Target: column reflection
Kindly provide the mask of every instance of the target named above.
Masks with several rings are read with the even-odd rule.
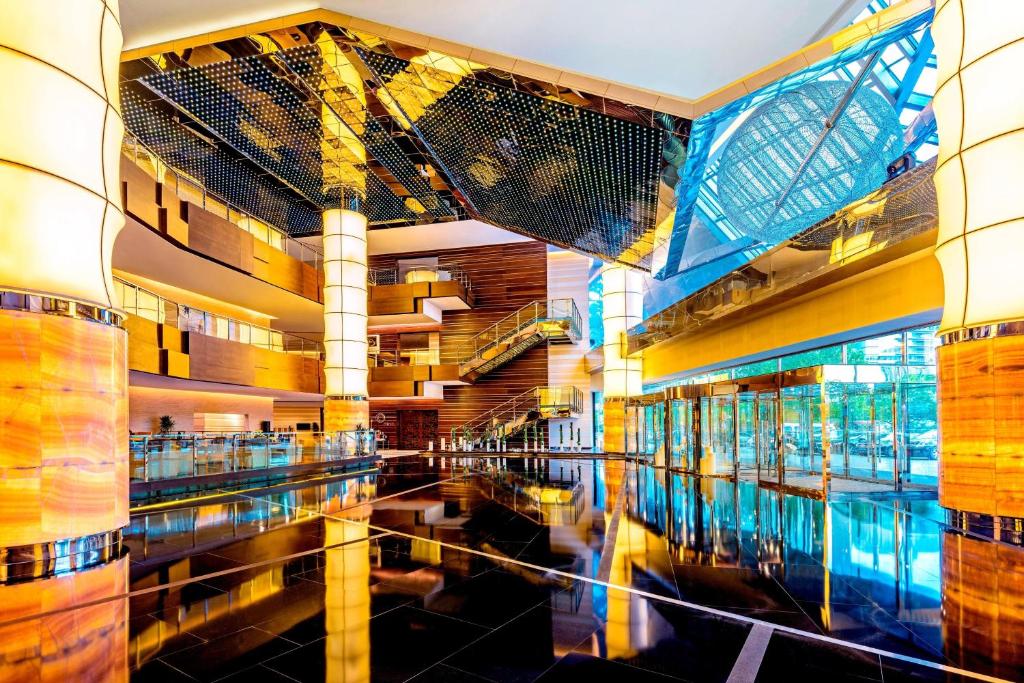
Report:
[[[127,589],[129,561],[126,556],[100,566],[85,570],[28,582],[0,585],[0,621],[8,621],[46,612],[66,610],[6,625],[0,625],[0,680],[9,681],[123,681],[128,679],[127,628],[128,607],[126,599],[117,599],[79,608],[73,606],[125,593]]]

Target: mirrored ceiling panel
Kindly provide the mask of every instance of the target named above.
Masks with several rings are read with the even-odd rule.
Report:
[[[464,198],[469,212],[483,220],[550,243],[630,265],[646,266],[658,212],[658,193],[666,131],[473,78],[472,63],[430,53],[411,61],[374,51],[356,49],[371,70],[379,87],[375,96],[418,137]]]

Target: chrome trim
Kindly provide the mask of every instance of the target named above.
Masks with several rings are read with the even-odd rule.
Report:
[[[325,395],[324,399],[327,400],[350,401],[367,401],[369,400],[368,396],[362,395],[336,395],[333,394],[329,395]]]
[[[1024,321],[1009,321],[959,329],[938,336],[940,345],[944,346],[962,342],[991,338],[1024,335]]]
[[[101,324],[124,329],[125,313],[113,309],[65,297],[35,292],[11,289],[0,289],[0,310],[8,310],[62,316]]]
[[[122,528],[80,537],[4,548],[0,548],[0,584],[11,583],[43,578],[103,564],[121,556],[123,547]]]

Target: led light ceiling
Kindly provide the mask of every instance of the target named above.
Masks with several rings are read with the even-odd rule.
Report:
[[[635,254],[630,248],[653,231],[656,220],[663,145],[668,132],[473,78],[455,68],[447,69],[360,49],[358,53],[374,72],[384,92],[377,95],[382,102],[392,102],[392,114],[402,118],[415,131],[467,201],[469,210],[485,221],[553,244],[638,266],[647,254]]]

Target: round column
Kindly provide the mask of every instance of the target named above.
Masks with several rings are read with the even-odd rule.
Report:
[[[357,212],[346,209],[330,209],[323,213],[325,350],[325,382],[324,431],[329,432],[344,431],[369,427],[369,407],[367,388],[368,367],[367,362],[367,217]]]
[[[1024,335],[1024,192],[1024,91],[1018,84],[1024,61],[1024,5],[1017,0],[938,0],[932,29],[937,51],[938,83],[933,104],[938,124],[939,152],[935,176],[939,205],[939,235],[936,254],[943,270],[945,298],[938,354],[938,384],[940,443],[940,503],[950,509],[999,517],[1024,517]]]
[[[602,270],[602,316],[604,336],[603,347],[604,451],[614,453],[627,453],[626,399],[631,396],[642,395],[642,357],[638,354],[626,356],[625,332],[643,321],[643,277],[640,272],[617,265],[607,265]]]
[[[113,244],[124,220],[121,210],[119,160],[123,131],[117,90],[122,36],[115,0],[58,0],[36,3],[0,0],[0,87],[6,94],[0,103],[0,297],[0,548],[10,577],[52,572],[57,558],[70,555],[73,563],[102,554],[120,541],[120,528],[128,522],[127,339],[112,291],[111,260]]]

